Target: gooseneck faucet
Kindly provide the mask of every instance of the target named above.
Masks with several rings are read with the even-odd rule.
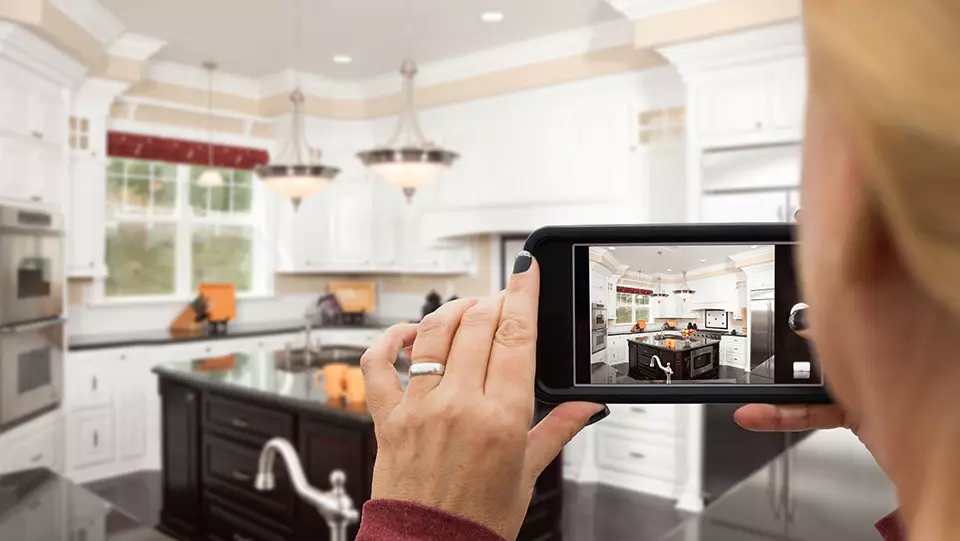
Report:
[[[652,355],[650,363],[650,367],[654,367],[655,365],[665,372],[667,376],[667,384],[671,384],[673,371],[669,365],[665,366],[662,364],[661,359],[656,355]]]
[[[282,438],[274,438],[267,442],[262,449],[258,464],[258,472],[255,479],[255,488],[259,491],[270,491],[275,487],[274,464],[276,455],[280,453],[286,465],[294,488],[300,497],[315,507],[330,527],[330,541],[347,541],[347,527],[358,522],[359,514],[345,489],[346,474],[338,469],[331,472],[330,477],[332,490],[324,492],[312,487],[306,478],[297,452],[287,440]]]

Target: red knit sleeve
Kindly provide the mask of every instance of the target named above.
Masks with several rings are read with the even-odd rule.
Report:
[[[885,541],[907,541],[907,536],[900,517],[899,512],[895,511],[882,519],[875,524],[876,529],[878,530]]]
[[[367,501],[363,506],[362,519],[356,541],[448,541],[453,539],[475,541],[504,541],[504,539],[489,529],[466,519],[441,510],[406,501],[383,499]]]

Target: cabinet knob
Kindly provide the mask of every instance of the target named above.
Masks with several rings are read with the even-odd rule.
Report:
[[[647,456],[645,454],[637,452],[630,452],[629,455],[632,458],[639,459],[643,459]]]
[[[32,464],[33,463],[37,463],[38,462],[43,458],[43,454],[42,453],[34,455],[31,459]]]
[[[99,436],[98,431],[95,430],[93,434],[93,443],[94,447],[99,447]]]
[[[31,131],[30,133],[32,137],[36,138],[37,139],[43,139],[43,133],[38,131]]]
[[[755,124],[755,128],[758,129],[762,129],[763,125],[763,122],[761,121],[756,121]]]
[[[91,383],[91,387],[93,391],[97,391],[98,387],[98,379],[95,375],[92,379]]]
[[[121,359],[119,360],[126,360],[126,354],[121,354],[119,358]]]
[[[212,352],[211,351],[211,346],[210,348],[209,346],[205,348],[205,351],[208,353]]]
[[[92,262],[88,262],[90,263],[88,264],[90,268],[94,268],[95,266],[95,262],[91,261]]]
[[[186,401],[189,403],[193,403],[195,400],[195,394],[193,393],[188,393],[186,396]]]
[[[42,202],[42,197],[37,195],[35,195],[30,197],[30,200],[34,202]]]

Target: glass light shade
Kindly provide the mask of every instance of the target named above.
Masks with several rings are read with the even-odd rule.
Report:
[[[690,299],[695,294],[695,290],[685,289],[674,290],[674,294],[680,297],[682,301],[686,301]]]
[[[329,184],[330,180],[322,177],[304,176],[290,176],[288,177],[275,177],[261,179],[267,186],[276,191],[283,196],[292,199],[303,199],[316,194]]]
[[[416,162],[389,162],[371,166],[371,168],[387,182],[402,188],[408,188],[419,189],[434,182],[449,167],[445,164]]]
[[[207,169],[202,173],[197,182],[200,186],[207,187],[219,187],[224,186],[225,182],[223,177],[219,170],[215,169]]]

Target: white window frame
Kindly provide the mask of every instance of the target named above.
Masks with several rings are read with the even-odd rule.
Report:
[[[242,215],[195,216],[189,204],[191,164],[174,164],[176,168],[177,199],[174,211],[171,215],[133,214],[123,214],[119,217],[107,218],[98,242],[106,243],[107,226],[116,222],[136,223],[173,223],[177,225],[176,234],[174,292],[168,295],[145,295],[107,296],[105,290],[106,276],[97,278],[93,285],[93,297],[98,304],[126,304],[182,302],[195,298],[196,292],[192,286],[192,232],[198,226],[249,226],[253,228],[251,291],[237,292],[237,298],[252,298],[273,296],[274,287],[274,262],[275,252],[272,248],[275,229],[275,218],[270,193],[253,173],[251,177],[252,200],[250,213]],[[210,205],[210,193],[208,189],[207,209]],[[109,172],[104,178],[105,183],[109,177]],[[127,158],[111,157],[110,160]],[[106,205],[106,199],[101,203]]]
[[[650,323],[653,319],[653,312],[651,300],[649,295],[645,295],[648,297],[648,304],[644,305],[637,305],[637,297],[642,296],[637,294],[616,292],[616,309],[614,315],[618,314],[620,308],[630,308],[632,316],[630,322],[621,322],[615,320],[615,324],[633,324],[639,319],[637,315],[638,309],[646,309],[648,314],[645,320]],[[619,295],[629,295],[631,300],[629,304],[621,302]]]

